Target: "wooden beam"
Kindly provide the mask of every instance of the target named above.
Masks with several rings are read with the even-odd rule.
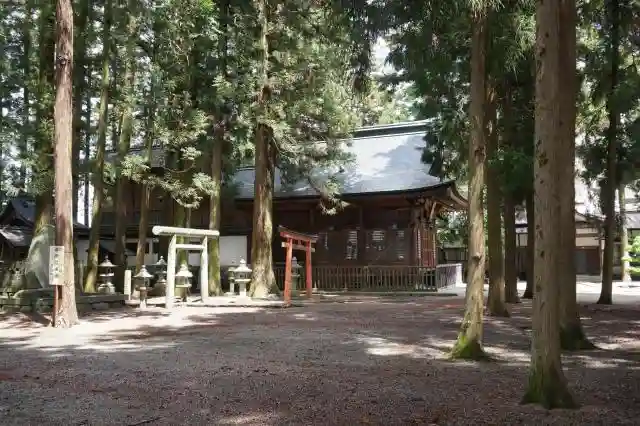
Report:
[[[193,228],[167,227],[169,226],[154,226],[152,229],[152,233],[155,235],[173,235],[187,237],[204,237],[217,238],[220,234],[218,230],[201,229]]]
[[[293,250],[302,250],[307,251],[307,247],[305,245],[301,244],[297,244],[292,242],[291,244]],[[287,242],[282,242],[280,247],[287,248],[289,243]],[[312,247],[311,250],[312,254],[313,253],[315,252],[315,248]]]
[[[279,226],[278,229],[281,237],[286,238],[298,240],[305,242],[310,242],[315,243],[318,239],[318,235],[306,234],[291,230],[282,226]]]

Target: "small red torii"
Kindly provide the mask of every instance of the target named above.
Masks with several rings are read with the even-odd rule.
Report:
[[[284,239],[282,245],[286,250],[285,280],[284,287],[284,296],[285,304],[291,304],[291,298],[292,262],[293,250],[302,250],[306,252],[305,266],[306,286],[306,294],[310,299],[312,295],[312,272],[311,253],[316,252],[312,245],[317,242],[318,236],[298,232],[279,226],[278,228],[280,236]]]

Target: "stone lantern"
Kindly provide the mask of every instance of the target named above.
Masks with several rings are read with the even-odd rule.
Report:
[[[115,294],[115,288],[112,282],[114,275],[113,268],[115,268],[115,265],[111,263],[108,257],[105,257],[105,259],[98,267],[100,271],[104,271],[99,274],[100,280],[100,284],[98,288],[98,293],[111,294]]]
[[[194,275],[189,270],[188,266],[185,261],[180,267],[179,271],[175,275],[175,288],[180,289],[182,302],[187,302],[187,296],[188,292],[191,287],[191,279]]]
[[[291,264],[291,291],[292,295],[297,295],[298,293],[302,265],[299,264],[297,258],[293,256]]]
[[[239,297],[247,297],[246,286],[251,280],[250,276],[252,271],[247,265],[245,260],[241,258],[239,266],[235,268],[234,273],[234,281],[238,284],[239,288]]]
[[[235,260],[230,267],[229,266],[228,270],[229,290],[228,295],[233,296],[235,293],[235,271],[236,269]]]
[[[150,280],[153,276],[147,270],[145,265],[142,265],[141,269],[135,276],[137,283],[136,287],[140,294],[140,307],[146,307],[147,303],[147,295],[150,288]]]
[[[165,294],[167,280],[166,282],[167,270],[167,264],[163,257],[161,256],[157,263],[154,265],[157,278],[156,282],[154,285],[154,290],[153,294],[157,296],[161,296]]]

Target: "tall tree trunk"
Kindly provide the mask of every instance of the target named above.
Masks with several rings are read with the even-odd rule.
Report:
[[[489,279],[489,288],[487,304],[488,314],[494,316],[508,317],[509,313],[506,307],[505,298],[505,276],[502,237],[501,205],[502,199],[502,193],[500,173],[490,162],[486,170],[487,223]],[[494,90],[491,86],[488,90],[487,127],[487,158],[492,159],[498,155],[497,108]]]
[[[505,230],[504,259],[505,281],[505,299],[507,303],[520,303],[517,287],[518,279],[518,275],[516,266],[517,240],[515,215],[516,213],[516,207],[512,195],[505,192],[504,203],[504,226]]]
[[[529,193],[526,199],[527,234],[526,261],[526,275],[527,279],[525,291],[522,297],[524,299],[533,299],[534,291],[534,281],[535,283],[534,272],[535,246],[536,239],[535,230],[535,202],[533,193]]]
[[[20,158],[21,160],[20,164],[19,177],[20,187],[25,189],[27,177],[26,160],[28,158],[29,144],[30,137],[32,133],[31,124],[31,110],[30,106],[31,94],[30,88],[31,74],[31,46],[32,48],[31,34],[33,23],[32,15],[33,13],[32,1],[29,0],[25,2],[25,16],[23,28],[23,50],[22,65],[24,82],[23,89],[23,102],[22,119],[21,142],[19,149]]]
[[[56,227],[56,245],[64,246],[64,263],[63,276],[61,282],[62,297],[54,326],[59,327],[70,327],[78,323],[78,315],[75,300],[75,286],[73,248],[72,178],[70,172],[72,165],[72,121],[73,113],[72,102],[73,42],[73,14],[71,0],[57,0],[56,9],[56,90],[54,114],[55,172],[55,205]]]
[[[210,197],[209,212],[209,229],[215,230],[219,230],[221,225],[221,197],[224,147],[226,142],[224,133],[226,129],[228,120],[226,116],[220,118],[220,122],[214,129],[214,139],[212,147],[211,170],[211,175],[213,190]],[[218,296],[223,294],[221,282],[220,259],[220,243],[219,239],[211,239],[208,246],[209,256],[208,264],[209,268],[208,274],[209,288],[209,294]],[[220,37],[219,54],[222,58],[222,72],[225,77],[228,75],[227,63],[229,27],[229,0],[224,0],[220,6],[222,31],[222,37]],[[220,113],[222,108],[217,108]]]
[[[571,9],[575,14],[575,1],[563,0],[563,2],[538,2],[536,21],[536,64],[535,146],[534,157],[535,228],[536,232],[534,270],[535,286],[533,305],[533,330],[531,362],[528,384],[523,402],[540,404],[547,408],[571,407],[575,405],[562,370],[559,326],[559,297],[562,239],[557,228],[562,218],[560,198],[566,195],[560,193],[562,186],[557,181],[559,167],[572,167],[561,162],[565,146],[569,142],[564,127],[562,112],[558,105],[562,102],[562,91],[572,89],[563,86],[562,76],[564,62],[561,58],[571,46],[571,41],[566,39],[566,33],[560,27],[571,24],[563,20]]]
[[[273,198],[276,154],[272,139],[272,130],[262,123],[257,123],[255,130],[255,172],[252,238],[252,251],[251,255],[252,271],[250,293],[251,297],[264,298],[273,290],[277,291],[273,269],[272,246],[273,222],[272,200]],[[254,0],[255,7],[258,11],[261,33],[259,43],[262,56],[261,73],[261,88],[258,101],[263,113],[267,112],[271,89],[269,79],[269,67],[270,47],[268,41],[269,26],[268,5],[268,0]]]
[[[111,0],[106,0],[104,8],[104,21],[102,37],[102,65],[101,88],[99,106],[98,136],[95,159],[95,168],[93,174],[93,187],[94,185],[92,216],[87,262],[87,270],[84,288],[84,292],[95,292],[98,274],[100,233],[102,212],[102,207],[104,203],[104,165],[108,127],[108,109],[110,89],[110,69],[112,4]]]
[[[223,151],[224,135],[220,134],[213,142],[211,164],[211,174],[213,190],[210,197],[209,224],[209,229],[216,230],[220,230],[221,220],[221,198],[223,155]],[[222,295],[222,290],[220,272],[220,248],[219,239],[214,238],[209,241],[208,250],[209,261],[208,262],[209,270],[208,274],[209,284],[209,294],[217,296]]]
[[[560,110],[562,126],[562,142],[559,146],[557,176],[561,216],[558,231],[560,238],[558,280],[560,300],[560,330],[561,348],[567,350],[591,349],[595,347],[587,339],[582,328],[576,296],[576,266],[575,262],[576,244],[575,201],[575,137],[577,94],[578,85],[576,67],[576,24],[577,20],[575,8],[567,10],[567,3],[562,3],[563,9],[563,23],[560,29],[560,38],[566,41],[561,44],[560,67],[563,71],[559,77],[560,85],[563,89],[560,95]]]
[[[53,204],[53,177],[51,172],[53,168],[53,146],[52,142],[53,108],[52,95],[51,91],[55,83],[53,54],[55,47],[54,29],[55,23],[55,11],[52,4],[44,3],[41,7],[39,22],[39,69],[36,108],[37,138],[36,137],[37,164],[34,168],[34,180],[36,184],[34,230],[34,235],[39,234],[47,226],[52,224]]]
[[[73,210],[74,221],[77,217],[78,211],[78,190],[80,182],[79,168],[80,164],[80,153],[82,144],[83,130],[82,118],[83,114],[82,107],[87,89],[86,80],[86,55],[87,37],[86,30],[88,25],[89,11],[91,7],[90,0],[80,0],[78,3],[78,11],[75,16],[74,29],[75,34],[74,45],[73,98],[73,143],[72,154]]]
[[[504,265],[505,299],[506,303],[520,303],[517,286],[518,282],[517,255],[518,251],[516,225],[516,204],[514,190],[507,184],[503,194],[504,240]],[[502,139],[506,149],[514,149],[518,136],[515,131],[514,124],[516,119],[513,104],[513,92],[516,84],[506,82],[502,105],[503,111],[503,120],[505,124],[504,134]]]
[[[605,243],[603,257],[602,279],[601,292],[597,304],[612,304],[613,274],[613,266],[615,245],[616,229],[615,194],[617,183],[618,128],[619,114],[617,106],[616,93],[618,86],[620,34],[619,25],[620,14],[619,7],[619,0],[608,0],[607,5],[607,12],[609,24],[609,35],[610,43],[609,47],[610,65],[610,88],[607,99],[607,108],[609,123],[607,138],[608,143],[606,177],[601,187],[601,196],[603,200],[603,212],[605,216]]]
[[[33,172],[33,177],[30,183],[36,192],[35,199],[34,235],[39,234],[48,225],[52,223],[51,217],[53,212],[53,194],[51,170],[53,169],[53,159],[52,131],[53,107],[51,90],[54,84],[54,75],[53,50],[55,46],[54,34],[55,16],[55,11],[52,4],[43,4],[40,8],[38,36],[39,55],[38,64],[38,78],[34,100],[34,107],[36,115],[34,149],[37,160]]]
[[[626,189],[626,185],[620,184],[618,188],[618,192],[620,223],[620,248],[621,270],[621,280],[624,282],[631,282],[630,269],[629,244],[629,233],[627,228],[626,213],[626,197],[625,193]]]
[[[84,158],[87,165],[91,155],[91,146],[92,132],[90,132],[92,112],[92,95],[91,90],[88,90],[85,98],[86,105],[85,122],[87,126],[87,131],[85,132],[84,145]],[[91,173],[91,168],[85,165],[86,169],[84,175],[84,185],[83,198],[84,224],[89,227],[90,219],[90,212],[89,208],[90,204],[90,195]],[[92,76],[90,72],[87,78],[87,85],[90,89],[92,85]]]
[[[134,0],[129,0],[129,11],[127,15],[127,41],[125,57],[125,63],[122,113],[120,134],[118,144],[118,165],[116,175],[116,192],[115,201],[116,215],[115,238],[115,263],[117,267],[115,281],[120,287],[124,281],[124,272],[126,268],[126,258],[125,254],[126,246],[127,206],[127,199],[129,184],[129,179],[122,174],[121,163],[129,152],[133,130],[134,120],[133,114],[135,83],[135,47],[138,31],[137,27],[138,19],[137,15],[133,10],[137,5]]]
[[[483,192],[485,168],[486,128],[485,114],[486,97],[487,9],[474,12],[473,18],[471,56],[471,98],[470,102],[471,134],[469,146],[469,183],[468,216],[469,221],[468,264],[467,290],[465,312],[457,340],[451,352],[452,358],[474,359],[487,357],[482,347],[485,268],[485,246],[483,200]]]

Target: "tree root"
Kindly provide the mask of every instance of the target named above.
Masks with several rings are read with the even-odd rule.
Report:
[[[579,324],[575,324],[560,328],[560,341],[562,350],[571,351],[590,350],[598,348],[587,338]]]
[[[557,372],[552,371],[544,372],[534,365],[530,374],[527,389],[521,403],[524,404],[538,404],[547,409],[554,409],[559,408],[574,409],[579,407],[573,398],[568,389],[566,383]]]
[[[474,339],[469,339],[465,336],[462,333],[458,338],[451,351],[450,355],[450,359],[455,360],[457,359],[483,361],[489,361],[490,359],[489,355],[484,350],[478,340]]]

